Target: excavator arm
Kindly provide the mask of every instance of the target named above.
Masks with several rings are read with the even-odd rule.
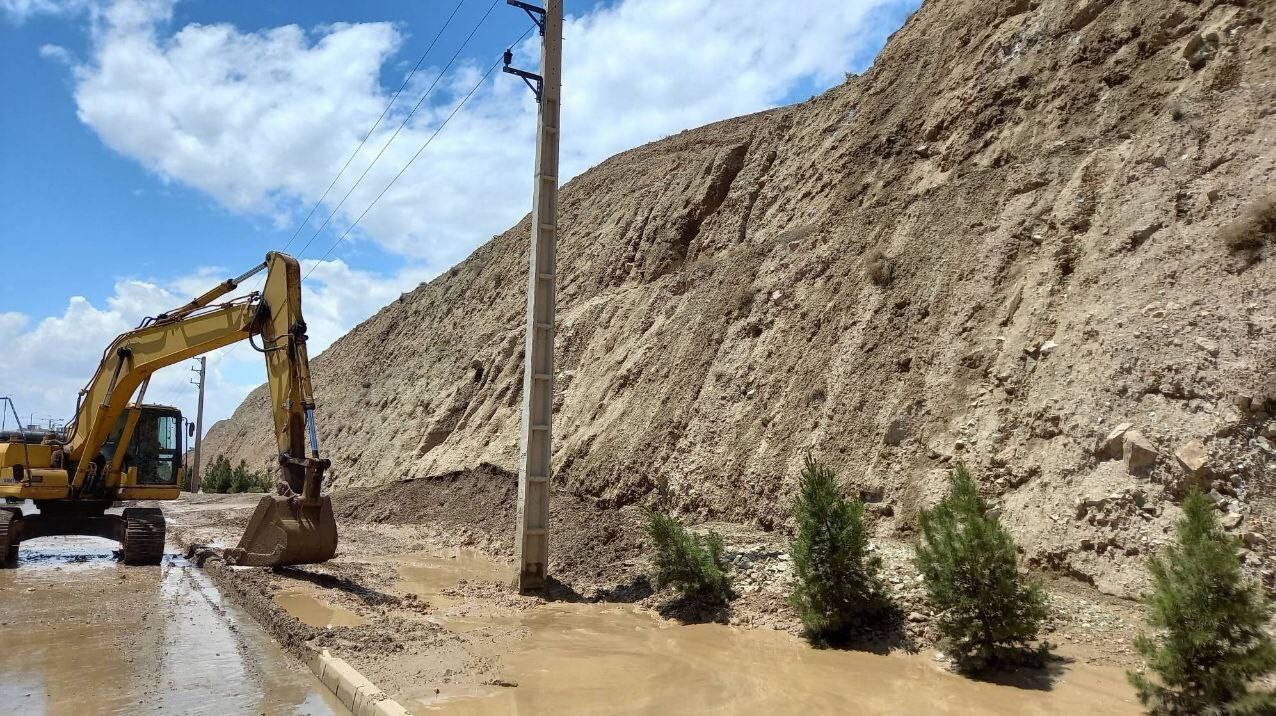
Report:
[[[139,328],[119,336],[106,350],[97,371],[81,394],[65,447],[66,465],[75,467],[67,496],[75,500],[88,484],[102,484],[111,467],[101,457],[103,447],[128,409],[131,397],[159,369],[246,339],[265,356],[281,476],[274,494],[263,496],[238,547],[226,551],[226,561],[238,564],[268,566],[326,561],[336,552],[336,531],[329,498],[320,494],[323,475],[330,463],[320,457],[314,418],[315,407],[306,346],[306,325],[301,313],[301,276],[298,261],[284,253],[270,252],[263,263],[236,279],[230,279],[178,309],[147,319]],[[213,303],[262,270],[268,271],[263,291],[219,304]],[[126,426],[124,439],[131,437],[131,426]]]

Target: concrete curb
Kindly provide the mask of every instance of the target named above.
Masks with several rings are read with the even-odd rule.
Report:
[[[412,716],[405,708],[394,700],[387,698],[375,685],[342,659],[331,656],[327,649],[315,653],[308,664],[313,672],[355,716]]]

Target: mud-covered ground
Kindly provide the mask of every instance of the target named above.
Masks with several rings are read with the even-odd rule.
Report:
[[[334,496],[341,538],[337,556],[327,564],[281,569],[228,568],[211,559],[205,567],[224,592],[253,613],[284,646],[302,657],[312,648],[325,648],[349,662],[414,713],[448,713],[674,713],[717,709],[722,713],[839,710],[853,702],[873,714],[925,709],[943,701],[948,713],[1138,713],[1122,671],[1134,663],[1128,645],[1139,618],[1137,606],[1063,583],[1051,585],[1053,612],[1048,634],[1060,657],[1048,670],[1002,675],[1000,684],[953,677],[932,647],[929,620],[903,543],[877,542],[887,564],[887,579],[901,605],[900,621],[852,651],[816,651],[796,638],[797,623],[783,601],[789,578],[785,537],[725,524],[715,526],[727,538],[738,598],[719,615],[680,612],[667,593],[653,592],[646,578],[639,515],[556,494],[553,574],[559,581],[548,599],[518,596],[510,589],[513,487],[500,471],[490,470],[396,483],[372,492]],[[180,544],[232,544],[258,496],[197,496],[166,507],[172,538]],[[843,681],[854,673],[881,687],[871,696],[847,692]],[[707,617],[723,623],[694,623]]]
[[[171,547],[160,566],[124,566],[115,558],[116,543],[93,537],[50,537],[23,543],[16,568],[0,569],[0,696],[0,713],[60,716],[181,714],[219,716],[226,714],[268,714],[317,716],[349,713],[306,668],[282,651],[267,632],[231,600],[226,600],[208,577]]]

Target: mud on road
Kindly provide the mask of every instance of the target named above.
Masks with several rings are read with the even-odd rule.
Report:
[[[505,481],[488,476],[456,475],[393,485],[388,494],[335,495],[341,541],[336,558],[326,564],[280,569],[229,568],[211,559],[206,566],[211,578],[299,657],[321,647],[352,665],[415,714],[590,713],[825,713],[854,708],[863,713],[1139,714],[1122,670],[1129,661],[1118,646],[1109,651],[1088,647],[1088,624],[1106,624],[1108,635],[1131,626],[1128,612],[1057,592],[1053,638],[1064,657],[1047,670],[1007,675],[998,684],[952,676],[932,650],[882,642],[865,651],[816,651],[786,630],[788,623],[769,591],[778,580],[770,568],[783,560],[749,542],[765,536],[729,534],[745,593],[721,623],[685,624],[665,617],[667,595],[652,593],[642,576],[641,539],[630,527],[631,514],[580,504],[555,512],[563,523],[555,534],[560,554],[573,557],[554,570],[563,580],[547,600],[516,595],[507,583],[513,572],[503,534],[509,526]],[[258,496],[198,496],[168,506],[171,533],[178,543],[232,544]],[[575,541],[585,539],[593,527],[592,564],[587,566]],[[921,648],[926,626],[910,624],[904,641]],[[747,576],[759,571],[773,574],[765,590]],[[750,629],[746,624],[780,627]]]
[[[17,567],[0,571],[0,713],[41,715],[152,714],[295,714],[318,715],[348,713],[323,685],[280,648],[255,621],[221,595],[205,574],[170,549],[161,565],[152,567],[124,566],[116,560],[114,542],[90,537],[56,537],[23,542]]]

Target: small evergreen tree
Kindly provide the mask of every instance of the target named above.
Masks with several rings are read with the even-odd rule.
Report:
[[[249,471],[246,461],[242,459],[239,464],[230,474],[225,492],[234,493],[259,493],[269,491],[273,486],[273,482],[265,472],[259,471]]]
[[[236,494],[250,491],[255,484],[257,476],[248,470],[246,460],[241,459],[240,463],[233,470],[227,492]]]
[[[1272,609],[1257,585],[1244,579],[1238,554],[1239,542],[1219,528],[1209,500],[1194,487],[1183,503],[1183,515],[1177,526],[1177,542],[1147,564],[1154,588],[1146,598],[1148,624],[1159,632],[1156,636],[1138,635],[1134,645],[1158,678],[1159,684],[1138,673],[1128,674],[1144,705],[1156,715],[1214,714],[1232,716],[1276,713],[1276,697],[1270,692],[1250,691],[1250,681],[1276,668],[1276,645],[1263,628]]]
[[[218,455],[204,471],[201,481],[200,490],[205,493],[226,493],[231,485],[233,474],[233,470],[229,461],[224,455]]]
[[[262,471],[255,471],[251,473],[249,484],[247,491],[255,493],[263,493],[268,492],[274,487],[274,482],[269,473]]]
[[[1044,645],[1035,651],[1028,649],[1047,613],[1044,591],[1018,572],[1015,541],[995,517],[986,516],[987,506],[978,493],[977,485],[965,467],[959,464],[950,477],[948,493],[937,506],[920,514],[921,539],[916,548],[916,564],[921,572],[930,602],[940,613],[937,625],[947,638],[956,663],[961,670],[976,671],[992,665],[1044,654]]]
[[[648,511],[646,528],[655,548],[654,564],[657,589],[672,585],[686,598],[717,603],[726,602],[730,597],[730,581],[726,574],[727,565],[723,556],[724,546],[722,538],[718,533],[711,531],[704,537],[690,533],[675,519],[655,511]]]
[[[868,538],[863,525],[864,505],[859,499],[847,500],[839,495],[834,472],[807,455],[800,480],[798,497],[793,508],[798,533],[790,548],[797,579],[790,601],[799,614],[808,636],[817,642],[842,636],[866,618],[879,614],[885,605],[884,591],[880,576],[881,558],[868,552]]]

